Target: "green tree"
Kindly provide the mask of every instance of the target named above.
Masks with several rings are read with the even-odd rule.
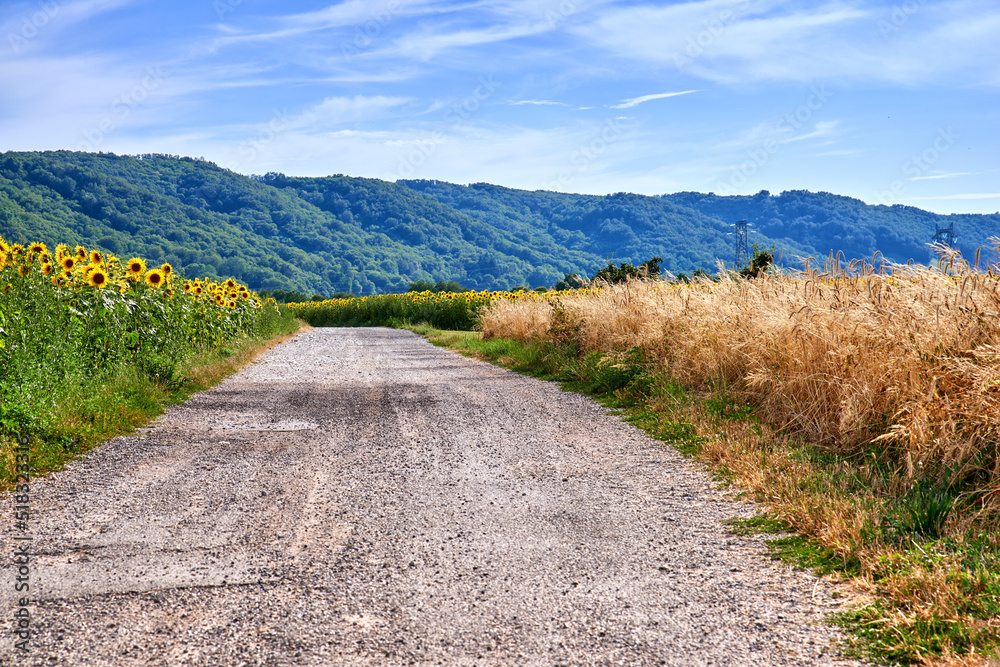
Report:
[[[774,263],[774,257],[775,247],[765,248],[754,243],[752,247],[752,256],[749,265],[744,268],[740,271],[740,275],[746,278],[756,277],[770,270]]]
[[[655,278],[660,276],[663,258],[656,256],[637,267],[627,262],[623,262],[616,266],[613,261],[609,260],[608,265],[595,273],[594,279],[613,284],[624,282],[630,279]]]
[[[587,286],[589,281],[585,278],[575,273],[566,273],[563,279],[555,283],[554,289],[559,290],[578,289]]]
[[[470,290],[463,287],[457,282],[453,280],[446,281],[438,280],[435,284],[429,281],[419,280],[410,283],[408,292],[420,292],[425,291],[436,292],[465,292]]]

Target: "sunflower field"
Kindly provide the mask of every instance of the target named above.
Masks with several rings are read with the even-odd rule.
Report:
[[[313,326],[397,326],[403,324],[427,323],[436,328],[452,330],[471,330],[477,325],[479,314],[492,303],[499,301],[519,302],[532,301],[552,302],[563,296],[596,293],[596,289],[585,288],[581,290],[554,290],[545,292],[521,291],[410,292],[401,294],[390,294],[302,303],[287,304],[295,315]]]
[[[101,400],[116,393],[112,385],[125,385],[125,394],[146,382],[171,390],[182,385],[181,365],[199,353],[222,349],[244,336],[268,336],[279,321],[291,318],[234,280],[186,279],[176,276],[169,264],[150,266],[142,258],[121,259],[97,250],[61,245],[50,251],[43,243],[10,244],[0,238],[0,377],[0,443],[25,434],[43,442],[61,441],[66,448],[75,446],[71,434],[80,426],[67,423],[66,405]],[[0,479],[9,471],[6,447],[0,447]],[[124,396],[120,408],[136,397]]]

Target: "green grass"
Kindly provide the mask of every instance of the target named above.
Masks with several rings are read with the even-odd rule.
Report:
[[[220,360],[243,355],[270,339],[300,327],[289,312],[269,305],[257,310],[248,300],[230,308],[215,308],[181,294],[174,296],[140,285],[128,291],[83,287],[58,289],[35,268],[24,278],[6,269],[7,288],[0,291],[0,389],[0,488],[8,488],[14,478],[14,443],[17,438],[30,438],[32,465],[36,475],[50,471],[109,437],[127,432],[163,411],[165,405],[178,402],[206,386],[205,368],[226,366]]]
[[[817,542],[803,535],[794,534],[794,528],[786,522],[773,518],[765,513],[748,519],[736,518],[726,522],[731,532],[738,535],[766,534],[770,535],[783,534],[783,536],[767,541],[767,553],[774,559],[789,563],[798,568],[812,570],[816,575],[821,576],[829,574],[856,575],[860,573],[857,562],[845,564],[843,558],[830,549],[825,548]]]
[[[60,469],[69,461],[110,438],[131,432],[162,413],[168,405],[182,403],[195,393],[213,386],[263,351],[297,331],[300,324],[290,317],[274,321],[270,329],[234,341],[224,348],[193,353],[179,363],[177,372],[169,381],[143,372],[138,368],[125,366],[106,376],[83,385],[69,385],[50,399],[51,407],[39,408],[38,422],[43,425],[30,429],[32,469],[36,475]],[[17,431],[8,430],[0,439],[0,490],[11,488],[13,480],[13,467],[9,462]]]
[[[389,294],[349,299],[338,299],[316,303],[291,304],[294,314],[312,326],[320,327],[331,326],[384,326],[397,327],[411,325],[415,323],[426,323],[434,327],[451,330],[472,330],[475,325],[478,311],[489,303],[489,299],[478,293],[461,293],[453,299],[435,295],[426,298],[413,294]]]

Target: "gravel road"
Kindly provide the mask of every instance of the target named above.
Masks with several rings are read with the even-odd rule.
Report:
[[[31,653],[21,656],[10,633],[15,573],[9,546],[3,548],[1,604],[5,611],[0,663],[41,665],[165,665],[506,664],[833,665],[836,633],[821,620],[839,604],[829,583],[765,558],[760,537],[734,537],[722,524],[728,518],[755,514],[755,508],[715,490],[704,470],[581,396],[433,346],[411,332],[383,329],[314,329],[280,346],[212,390],[198,394],[133,436],[116,438],[58,473],[32,484],[33,590]],[[5,545],[13,545],[12,498],[6,494],[0,529]]]

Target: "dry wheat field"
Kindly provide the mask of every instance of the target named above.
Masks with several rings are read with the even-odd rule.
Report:
[[[653,382],[643,406],[665,422],[680,420],[698,427],[700,457],[764,503],[772,514],[840,560],[838,569],[870,597],[846,622],[868,638],[869,654],[880,659],[978,664],[978,652],[996,647],[1000,622],[1000,584],[996,575],[1000,509],[1000,274],[993,268],[980,271],[953,255],[938,268],[856,262],[841,269],[833,258],[822,272],[812,268],[795,275],[770,274],[748,279],[724,275],[687,284],[636,281],[607,286],[595,293],[551,300],[495,301],[480,315],[483,339],[514,338],[524,343],[573,350],[579,358],[591,357],[601,364],[627,364],[639,358]],[[710,407],[722,400],[742,419],[733,419]],[[678,400],[677,387],[699,400]]]

